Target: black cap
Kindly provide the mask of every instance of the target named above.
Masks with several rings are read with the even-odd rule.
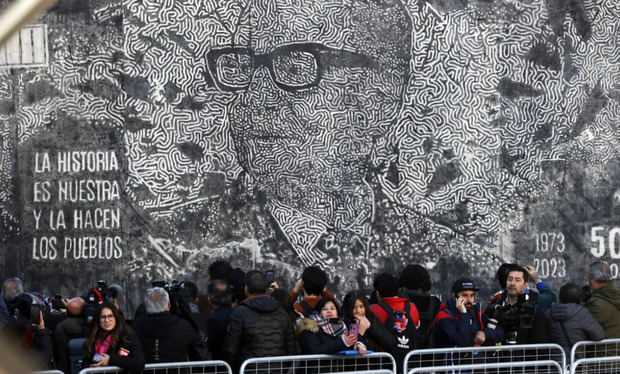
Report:
[[[461,291],[466,290],[478,291],[479,289],[478,287],[477,289],[472,279],[467,278],[461,278],[454,282],[452,289],[452,292],[456,294],[457,293]]]

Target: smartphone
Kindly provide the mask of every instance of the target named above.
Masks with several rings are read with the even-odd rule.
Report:
[[[266,286],[269,287],[275,280],[275,274],[274,270],[267,270],[265,274],[266,282]]]
[[[354,336],[356,337],[358,336],[359,324],[355,323],[356,324],[351,324],[349,330],[349,334]]]

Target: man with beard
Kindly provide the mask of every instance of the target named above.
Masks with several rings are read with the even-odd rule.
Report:
[[[436,318],[437,329],[436,330],[438,347],[466,347],[475,346],[492,345],[503,340],[503,332],[501,327],[495,328],[488,327],[488,316],[482,314],[479,304],[475,303],[475,292],[479,290],[471,279],[465,278],[460,278],[452,285],[452,297],[440,306],[440,311]]]
[[[517,265],[513,265],[508,270],[508,274],[506,284],[506,289],[499,298],[489,305],[485,311],[489,320],[489,327],[499,326],[503,329],[505,338],[503,344],[532,344],[545,343],[549,342],[549,335],[546,318],[541,309],[537,304],[537,293],[530,291],[528,287],[528,273],[526,269]]]

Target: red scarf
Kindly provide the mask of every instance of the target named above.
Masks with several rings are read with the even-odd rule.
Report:
[[[112,334],[108,334],[104,341],[103,342],[99,341],[98,340],[95,344],[95,352],[100,354],[104,354],[107,353],[107,352],[110,347],[112,338]]]

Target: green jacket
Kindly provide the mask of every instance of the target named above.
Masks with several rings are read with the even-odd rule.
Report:
[[[592,296],[587,301],[586,306],[593,316],[601,325],[605,332],[605,337],[609,339],[614,338],[620,338],[620,291],[611,282],[608,285],[604,286],[593,292]]]

